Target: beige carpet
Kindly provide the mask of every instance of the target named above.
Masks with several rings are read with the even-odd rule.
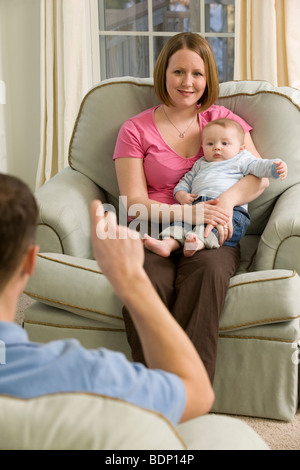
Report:
[[[238,416],[237,418],[241,419],[254,429],[264,440],[270,448],[272,450],[300,450],[300,408],[298,408],[296,415],[292,422],[286,422],[264,419]],[[20,299],[16,319],[17,323],[22,324],[23,312],[33,301],[29,297],[24,294]]]

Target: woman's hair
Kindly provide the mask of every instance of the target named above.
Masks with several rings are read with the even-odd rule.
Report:
[[[197,33],[184,32],[171,37],[163,47],[156,62],[154,70],[154,86],[156,94],[162,103],[168,106],[173,105],[166,88],[166,72],[170,57],[176,52],[182,49],[186,48],[197,53],[203,60],[205,67],[206,81],[207,81],[204,93],[198,103],[202,107],[198,108],[200,112],[209,108],[218,99],[219,93],[219,78],[215,58],[209,43],[201,36]]]
[[[29,247],[34,244],[37,224],[38,211],[36,201],[31,191],[28,186],[16,177],[4,174],[0,174],[0,292],[1,292],[20,264]]]

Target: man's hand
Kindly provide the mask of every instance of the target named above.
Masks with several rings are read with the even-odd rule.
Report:
[[[128,289],[128,284],[143,273],[144,251],[143,245],[139,235],[136,231],[131,230],[124,226],[117,225],[116,215],[112,212],[105,212],[101,201],[93,201],[91,205],[92,239],[93,250],[96,261],[103,272],[111,282],[117,294],[122,297],[124,289]]]

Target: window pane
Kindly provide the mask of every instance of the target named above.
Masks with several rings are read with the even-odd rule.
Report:
[[[149,77],[150,74],[149,69],[149,57],[148,38],[146,37],[132,36],[109,36],[100,38],[100,49],[102,44],[105,43],[106,55],[106,76],[101,78],[109,78],[125,76],[145,77]]]
[[[205,0],[205,18],[206,32],[216,32],[229,33],[234,32],[234,23],[235,19],[234,0]]]
[[[101,12],[99,9],[99,17],[100,29],[104,29],[107,31],[148,31],[148,0],[104,0],[104,22],[101,16]]]
[[[211,37],[207,39],[211,46],[214,53],[218,69],[220,82],[228,81],[233,79],[234,57],[234,38],[225,38]]]
[[[153,0],[153,27],[154,31],[171,32],[196,31],[200,30],[200,0],[170,0],[166,1],[160,0]]]
[[[161,50],[164,45],[168,40],[171,37],[164,36],[160,37],[158,36],[153,38],[153,43],[154,53],[153,58],[154,56],[154,64],[155,64],[159,54]]]

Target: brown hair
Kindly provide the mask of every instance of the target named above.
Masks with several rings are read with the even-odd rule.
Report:
[[[154,86],[156,94],[162,103],[168,106],[173,105],[166,88],[166,72],[170,57],[179,50],[186,48],[195,52],[201,57],[205,65],[206,81],[207,81],[204,93],[198,103],[202,107],[198,108],[200,112],[206,110],[218,99],[219,93],[219,78],[215,58],[209,43],[201,36],[197,33],[183,32],[172,37],[166,42],[161,51],[156,62],[154,70]]]
[[[232,119],[226,118],[221,118],[216,120],[208,122],[203,129],[202,134],[202,136],[206,129],[214,125],[218,125],[224,128],[226,128],[235,127],[238,133],[238,135],[240,139],[240,143],[244,145],[245,135],[244,130],[242,126],[236,121]]]
[[[2,174],[0,174],[0,292],[1,292],[20,264],[30,245],[34,243],[36,231],[38,210],[34,196],[28,186],[16,177]]]

